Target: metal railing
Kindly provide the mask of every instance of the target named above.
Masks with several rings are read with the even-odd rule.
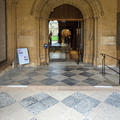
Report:
[[[105,54],[102,53],[101,55],[103,56],[102,63],[102,74],[105,75],[106,74],[105,69],[106,71],[106,67],[117,73],[119,76],[119,86],[120,84],[120,59],[118,59],[109,55]],[[118,67],[119,71],[118,71],[107,65],[106,64],[106,57],[109,57],[113,59],[118,61]]]

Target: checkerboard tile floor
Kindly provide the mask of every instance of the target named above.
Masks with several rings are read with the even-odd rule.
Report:
[[[15,101],[11,96],[10,96],[6,93],[2,92],[0,94],[0,108],[2,108],[10,105],[16,102]]]
[[[85,114],[92,110],[93,108],[97,107],[100,103],[101,102],[91,97],[85,95],[78,92],[79,93],[75,93],[62,101],[63,103],[64,104],[74,109],[83,114]]]
[[[96,89],[95,89],[91,91],[47,91],[41,91],[38,89],[34,88],[35,90],[27,88],[21,89],[23,88],[4,88],[0,93],[0,120],[28,120],[95,120],[119,120],[120,118],[120,92],[116,90],[107,91],[109,90],[101,91],[96,91]]]
[[[54,98],[46,94],[42,93],[41,93],[37,95],[36,95],[23,99],[20,103],[22,106],[34,115],[35,113],[35,115],[41,112],[42,111],[43,111],[54,105],[58,103],[58,101]]]
[[[48,66],[40,66],[35,68],[33,67],[25,67],[20,71],[18,68],[12,69],[5,73],[0,75],[0,85],[33,85],[52,86],[56,86],[54,85],[61,86],[82,86],[80,85],[89,86],[114,86],[119,85],[119,79],[118,75],[112,72],[109,72],[105,75],[107,76],[102,76],[101,71],[101,69],[93,67],[94,66],[83,64],[77,65],[76,63],[70,62],[65,62],[61,63],[52,63]]]

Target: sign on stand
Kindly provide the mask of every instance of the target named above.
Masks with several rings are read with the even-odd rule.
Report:
[[[26,48],[20,48],[18,50],[17,48],[17,53],[18,61],[20,66],[23,65],[31,63],[30,62],[28,53],[28,49]]]

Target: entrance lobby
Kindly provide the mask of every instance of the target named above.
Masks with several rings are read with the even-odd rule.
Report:
[[[120,47],[120,0],[46,0],[0,0],[0,120],[120,120]]]

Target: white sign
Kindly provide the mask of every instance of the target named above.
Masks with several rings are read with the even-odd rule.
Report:
[[[30,63],[29,59],[28,50],[27,48],[21,48],[17,49],[18,58],[19,62],[20,65],[29,64]]]

